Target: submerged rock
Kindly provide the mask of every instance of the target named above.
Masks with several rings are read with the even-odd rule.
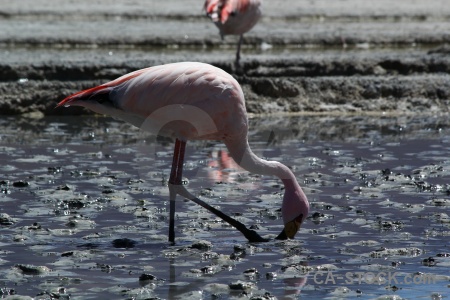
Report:
[[[10,217],[8,214],[4,213],[0,213],[0,225],[9,226],[14,224],[15,222],[14,218]]]
[[[137,243],[137,242],[127,238],[122,238],[120,239],[116,239],[112,241],[112,245],[116,248],[134,248]]]
[[[25,181],[24,181],[20,180],[22,181],[17,181],[13,183],[13,187],[22,188],[28,187],[30,184],[29,182]]]
[[[24,264],[26,265],[20,264],[18,264],[14,266],[21,271],[22,271],[23,274],[30,275],[42,275],[50,272],[50,270],[48,267],[44,266],[37,266],[29,264]]]
[[[237,281],[229,284],[229,286],[230,290],[241,291],[245,291],[247,292],[255,288],[256,287],[254,283],[250,282]]]
[[[212,247],[212,243],[208,241],[202,240],[194,242],[191,246],[191,248],[195,249],[202,250],[206,251],[211,249]]]

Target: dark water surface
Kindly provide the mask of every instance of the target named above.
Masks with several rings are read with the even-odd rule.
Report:
[[[325,298],[392,299],[410,298],[437,299],[450,294],[450,122],[446,116],[409,117],[405,116],[301,116],[256,118],[251,120],[250,144],[258,155],[283,162],[293,169],[311,203],[311,214],[294,240],[249,244],[241,234],[197,205],[177,198],[176,243],[173,247],[167,242],[168,192],[166,183],[170,169],[173,143],[169,140],[153,138],[121,122],[107,118],[78,117],[32,119],[4,117],[0,119],[0,297],[12,294],[47,299],[53,298],[66,299],[267,299]],[[213,142],[189,142],[184,176],[189,190],[207,202],[271,239],[283,228],[279,210],[283,193],[281,183],[275,178],[250,174],[238,169],[228,157],[224,145]]]

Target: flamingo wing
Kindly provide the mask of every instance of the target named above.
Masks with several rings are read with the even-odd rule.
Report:
[[[67,97],[58,103],[56,107],[67,106],[65,105],[75,104],[77,100],[89,100],[96,101],[101,103],[109,100],[109,94],[115,86],[117,86],[134,78],[144,73],[148,69],[141,69],[128,74],[122,76],[110,82],[72,94]]]
[[[240,86],[232,76],[220,69],[207,64],[191,62],[184,62],[157,66],[139,70],[102,85],[79,92],[69,96],[60,102],[57,106],[72,105],[85,107],[95,112],[112,116],[123,120],[145,130],[167,136],[189,139],[225,139],[224,135],[240,134],[242,133],[238,126],[247,125],[244,97]],[[164,131],[160,131],[162,124],[172,123]],[[195,124],[191,128],[186,124]]]

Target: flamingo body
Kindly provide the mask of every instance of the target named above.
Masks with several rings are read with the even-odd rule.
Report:
[[[183,62],[151,67],[130,73],[110,82],[71,95],[60,102],[57,106],[82,106],[101,114],[106,114],[123,120],[152,133],[176,138],[181,141],[207,139],[223,141],[235,162],[248,171],[264,175],[276,175],[284,182],[285,192],[281,208],[286,236],[292,239],[309,212],[309,204],[293,173],[284,165],[275,161],[266,161],[256,156],[251,150],[248,144],[248,123],[243,92],[237,81],[225,71],[207,64],[194,62]],[[176,181],[180,183],[184,152],[184,147],[181,156],[174,160],[174,168],[180,168]]]
[[[259,20],[262,14],[260,9],[261,1],[259,0],[205,0],[204,8],[207,14],[218,28],[222,39],[223,39],[225,35],[241,35],[238,44],[235,62],[238,66],[240,57],[240,47],[242,43],[243,35],[254,27]]]
[[[244,101],[235,101],[244,97],[239,85],[235,79],[223,70],[204,64],[186,62],[156,66],[136,71],[104,84],[72,95],[63,100],[59,105],[80,105],[99,113],[113,116],[126,121],[139,128],[165,136],[177,138],[181,140],[221,140],[234,139],[243,134],[240,128],[248,128]],[[189,116],[192,121],[184,119]],[[191,126],[191,122],[195,122],[195,126]],[[158,124],[164,125],[159,128]]]
[[[204,5],[206,13],[209,16],[219,29],[221,35],[240,35],[245,33],[252,29],[261,17],[261,12],[260,8],[261,2],[260,0],[206,0]]]

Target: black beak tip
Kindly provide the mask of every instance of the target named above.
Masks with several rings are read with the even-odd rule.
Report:
[[[280,240],[287,240],[288,238],[286,234],[284,228],[280,233],[275,239]]]

